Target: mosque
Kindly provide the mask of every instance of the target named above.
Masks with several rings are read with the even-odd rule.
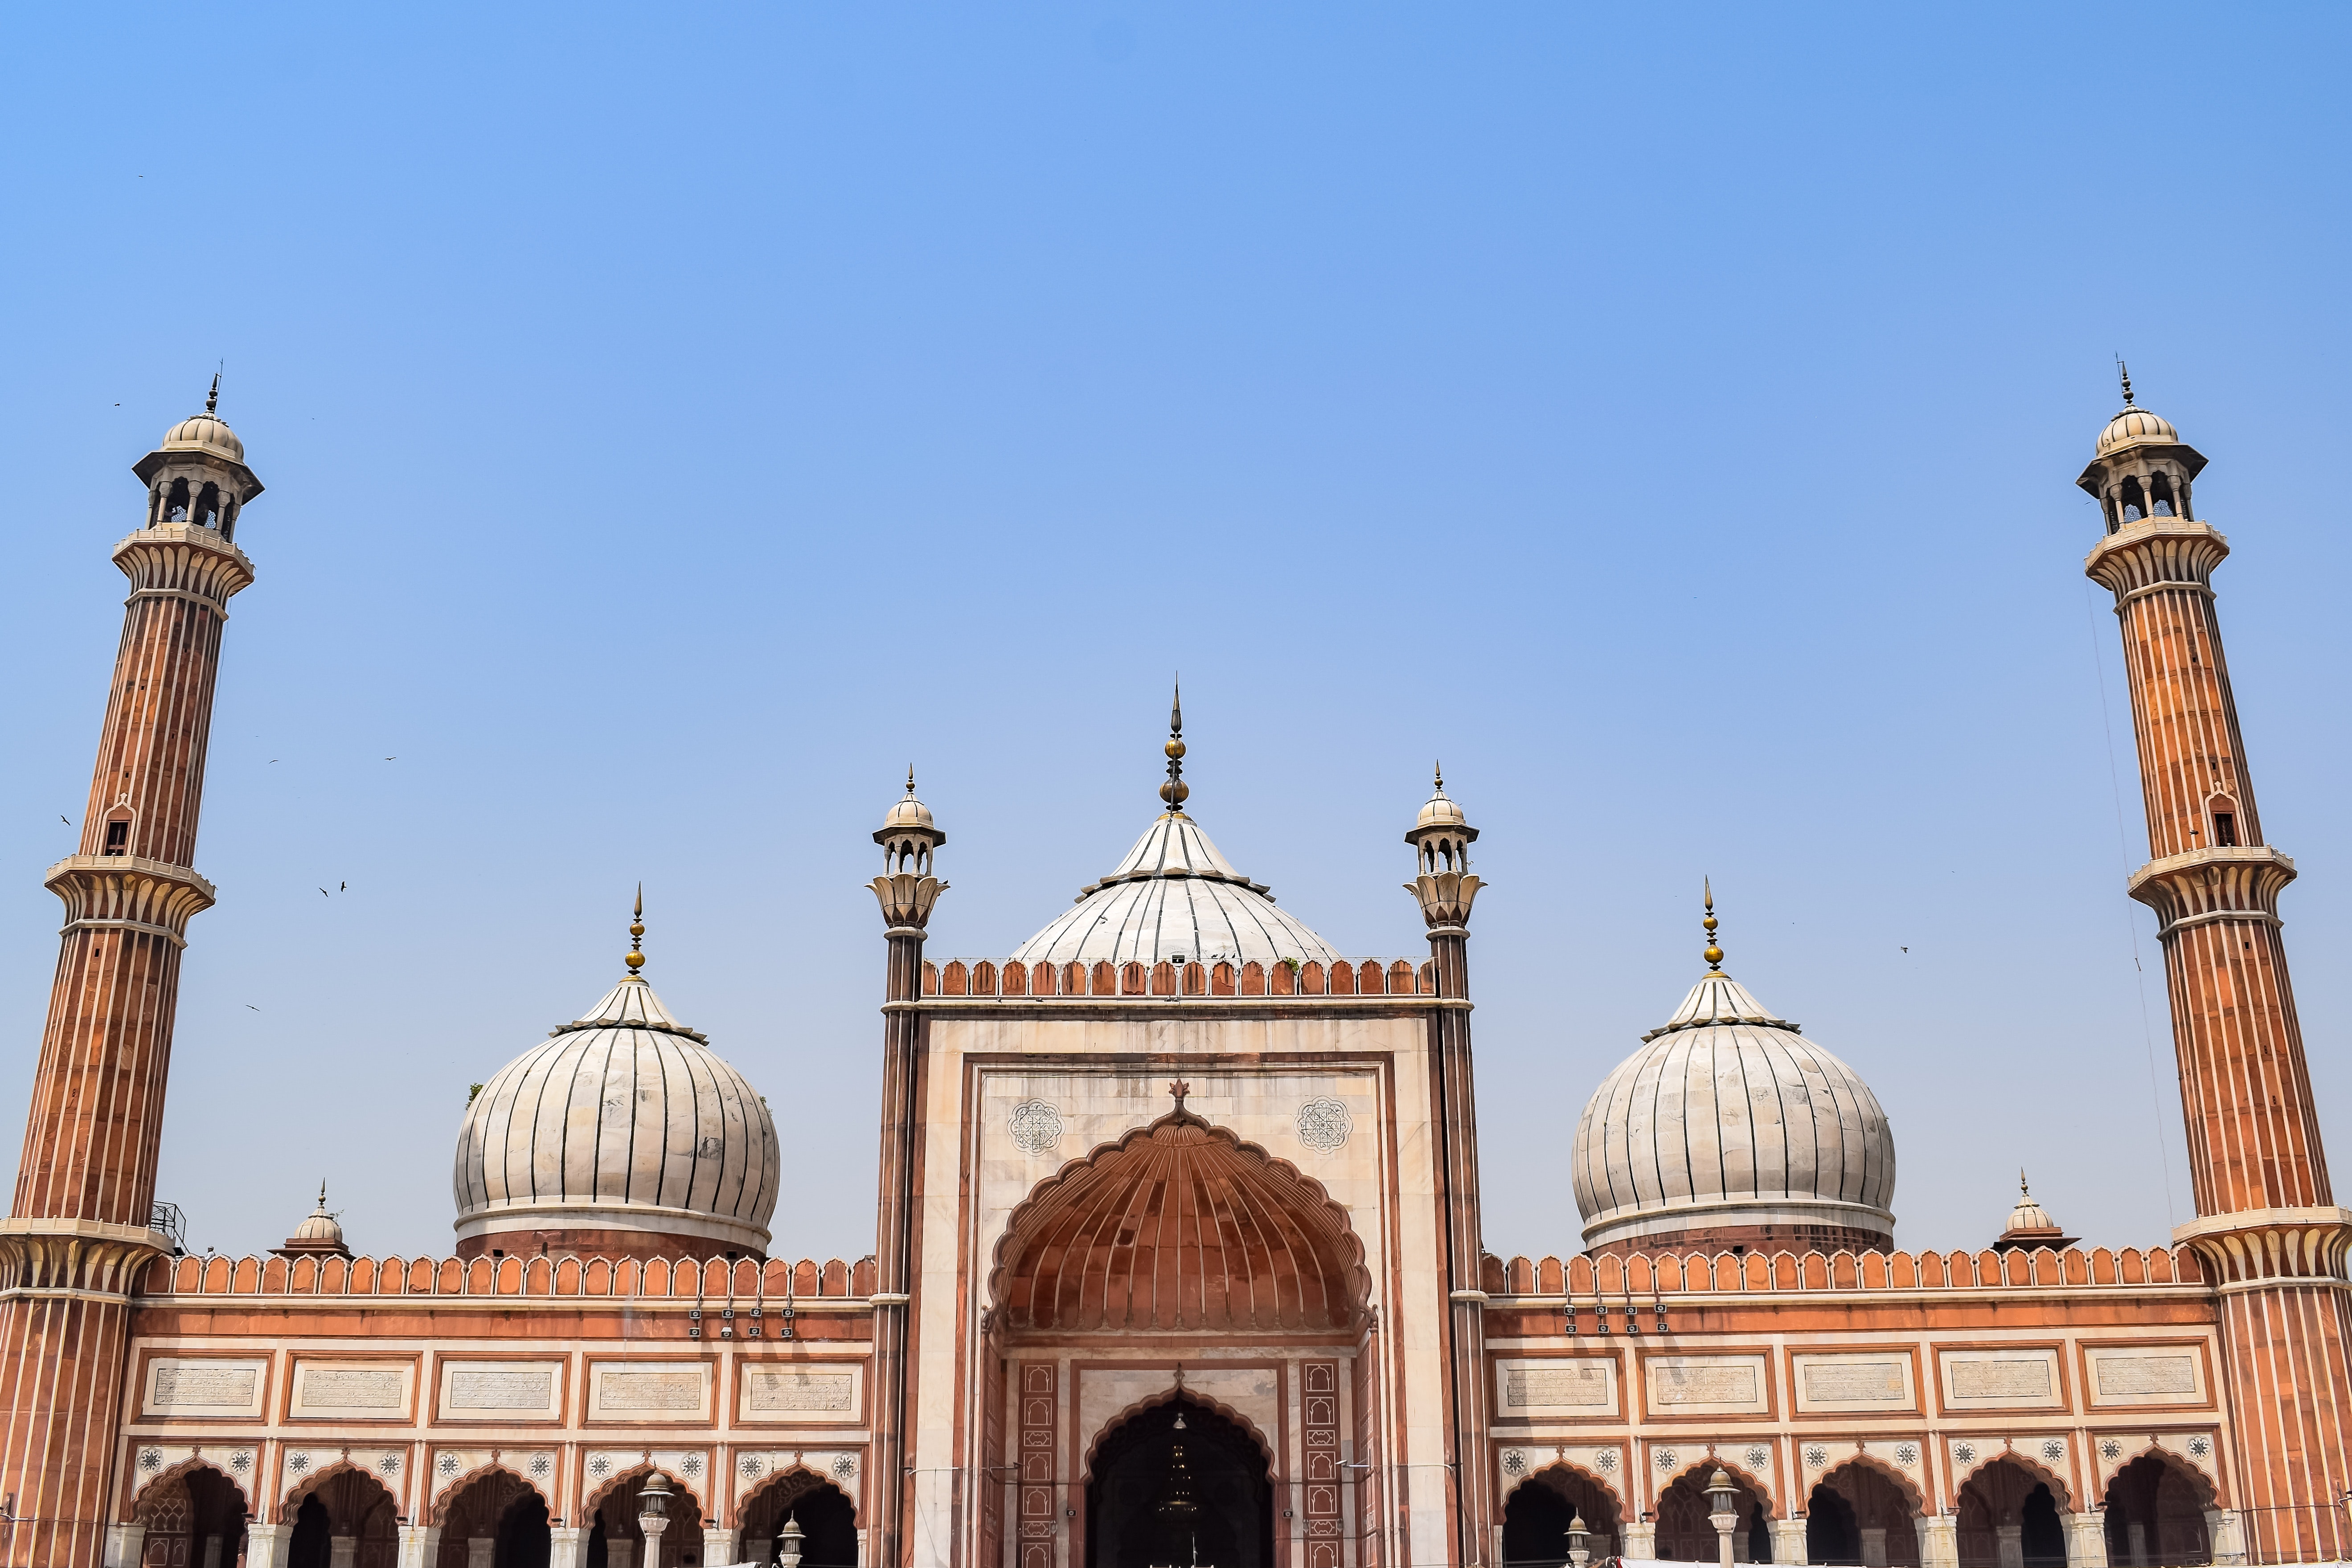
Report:
[[[880,1178],[872,1256],[797,1263],[772,1228],[780,1182],[777,1131],[754,1084],[647,979],[642,906],[613,986],[541,1041],[481,1042],[489,1076],[457,1129],[452,1247],[426,1258],[355,1256],[324,1202],[268,1258],[184,1257],[154,1189],[176,990],[190,921],[215,899],[192,855],[227,604],[256,577],[237,536],[263,488],[213,398],[137,464],[144,513],[111,552],[131,590],[79,850],[47,871],[65,920],[13,1208],[0,1229],[0,1552],[35,1568],[702,1568],[780,1562],[824,1568],[1557,1568],[1614,1558],[1968,1568],[2322,1562],[2347,1554],[2346,1258],[2352,1213],[2333,1204],[2276,909],[2295,868],[2264,837],[2227,675],[2210,580],[2230,545],[2192,505],[2204,458],[2130,397],[2077,480],[2105,511],[2084,570],[2113,594],[2128,668],[2151,856],[2126,889],[2160,917],[2197,1211],[2164,1246],[2080,1246],[2022,1190],[2006,1228],[1974,1252],[1896,1251],[1891,1121],[1862,1077],[1731,974],[1710,902],[1699,973],[1584,1107],[1571,1156],[1585,1250],[1569,1258],[1496,1256],[1481,1230],[1469,956],[1477,831],[1443,784],[1399,827],[1414,935],[1383,956],[1341,954],[1221,853],[1188,806],[1181,710],[1172,713],[1158,813],[1122,858],[1012,953],[951,958],[925,950],[949,837],[909,781],[879,827]]]

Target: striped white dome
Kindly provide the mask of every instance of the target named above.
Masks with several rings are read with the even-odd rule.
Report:
[[[1782,1020],[1771,1016],[1742,985],[1712,972],[1695,986],[1675,1016],[1605,1079],[1582,1113],[1571,1157],[1574,1190],[1588,1247],[1692,1229],[1754,1226],[1838,1226],[1892,1235],[1895,1147],[1885,1114],[1859,1074]]]
[[[1077,903],[1026,942],[1012,956],[1022,963],[1153,963],[1181,956],[1202,963],[1333,962],[1340,956],[1323,939],[1276,904],[1269,889],[1237,872],[1192,819],[1180,810],[1159,816],[1112,873],[1081,891]]]
[[[739,1072],[709,1050],[704,1036],[676,1022],[642,977],[624,979],[583,1017],[551,1033],[548,1040],[506,1066],[483,1087],[467,1109],[457,1147],[454,1183],[460,1239],[509,1232],[557,1229],[641,1232],[707,1241],[712,1248],[765,1252],[779,1183],[779,1146],[768,1107]]]

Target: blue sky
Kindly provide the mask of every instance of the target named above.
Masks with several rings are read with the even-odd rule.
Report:
[[[2150,1244],[2190,1213],[2158,946],[2122,880],[2145,855],[2113,620],[2080,575],[2099,522],[2072,482],[2116,401],[2112,357],[2211,460],[2197,500],[2235,544],[2219,600],[2265,826],[2301,868],[2286,928],[2327,1131],[2352,1141],[2335,970],[2352,930],[2340,629],[2347,15],[2340,9],[1077,7],[16,10],[7,15],[0,436],[11,477],[10,763],[0,773],[0,1139],[14,1140],[37,1049],[58,915],[39,875],[73,844],[121,616],[110,545],[139,520],[133,463],[226,363],[222,405],[268,488],[239,529],[260,578],[234,605],[197,864],[223,890],[191,934],[161,1173],[199,1247],[263,1248],[292,1228],[321,1177],[364,1251],[445,1249],[450,1152],[467,1089],[591,1003],[617,973],[632,886],[646,883],[651,979],[772,1100],[787,1139],[779,1252],[870,1251],[882,955],[869,836],[910,759],[950,837],[934,953],[1003,954],[1111,866],[1154,812],[1168,678],[1183,670],[1194,811],[1233,861],[1347,952],[1415,951],[1402,842],[1435,755],[1483,836],[1473,961],[1488,1245],[1505,1254],[1575,1246],[1566,1145],[1586,1096],[1697,976],[1699,879],[1713,876],[1733,973],[1872,1081],[1896,1130],[1903,1245],[1981,1245],[2003,1222],[2021,1163],[2063,1224],[2100,1242]]]

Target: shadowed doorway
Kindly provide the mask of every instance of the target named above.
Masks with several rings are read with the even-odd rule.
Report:
[[[1264,1455],[1252,1435],[1213,1410],[1181,1398],[1137,1415],[1105,1439],[1097,1452],[1087,1489],[1087,1568],[1273,1568],[1273,1494]]]

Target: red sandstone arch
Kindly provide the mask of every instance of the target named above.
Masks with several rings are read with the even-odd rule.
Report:
[[[1506,1500],[1523,1487],[1547,1475],[1556,1472],[1587,1482],[1609,1498],[1616,1507],[1621,1529],[1630,1511],[1624,1495],[1608,1479],[1587,1467],[1563,1459],[1557,1458],[1538,1466],[1531,1467],[1517,1477],[1507,1477],[1501,1495]]]
[[[500,1459],[493,1460],[460,1475],[433,1496],[428,1517],[436,1525],[448,1522],[448,1510],[461,1494],[494,1474],[506,1476],[520,1483],[523,1489],[541,1497],[552,1515],[556,1501],[551,1491]]]
[[[1960,1489],[1996,1464],[2004,1460],[2012,1462],[2037,1480],[2047,1484],[2061,1512],[2074,1511],[2077,1507],[2072,1489],[2062,1474],[2039,1459],[2011,1445],[1997,1450],[1980,1449],[1976,1462],[1954,1475],[1951,1485],[1956,1508]]]
[[[2100,1487],[2098,1499],[2091,1506],[2105,1507],[2107,1489],[2123,1468],[2142,1458],[2153,1458],[2189,1485],[2201,1510],[2221,1507],[2219,1487],[2215,1477],[2208,1474],[2185,1456],[2165,1447],[2151,1437],[2137,1450],[2116,1461],[2105,1485]]]
[[[989,1292],[1001,1320],[1010,1331],[1353,1329],[1361,1320],[1370,1280],[1344,1209],[1313,1178],[1181,1108],[1087,1154],[1039,1184],[1013,1212],[995,1249]]]
[[[280,1522],[293,1522],[306,1500],[341,1476],[357,1476],[373,1484],[391,1503],[395,1513],[401,1505],[399,1496],[380,1476],[362,1466],[354,1464],[347,1458],[339,1458],[306,1475],[284,1493],[280,1505]]]
[[[1230,1405],[1189,1388],[1174,1386],[1134,1402],[1104,1423],[1089,1440],[1080,1467],[1078,1486],[1081,1489],[1093,1479],[1095,1459],[1103,1443],[1118,1429],[1145,1412],[1181,1400],[1188,1404],[1214,1412],[1250,1437],[1265,1463],[1267,1480],[1277,1481],[1275,1450],[1256,1423]]]
[[[1832,1454],[1832,1463],[1823,1468],[1815,1485],[1827,1484],[1835,1489],[1834,1478],[1840,1471],[1849,1468],[1867,1469],[1894,1485],[1902,1496],[1914,1518],[1925,1517],[1927,1511],[1925,1494],[1920,1485],[1890,1462],[1865,1450],[1857,1450],[1841,1455]],[[1808,1486],[1806,1495],[1810,1497],[1811,1489]]]
[[[210,1470],[236,1493],[247,1512],[252,1510],[252,1497],[236,1479],[218,1463],[197,1455],[193,1455],[161,1470],[140,1484],[126,1501],[125,1522],[138,1521],[140,1510],[156,1487],[182,1479],[195,1470]]]
[[[730,1517],[730,1525],[740,1530],[755,1504],[772,1491],[785,1490],[787,1502],[825,1487],[838,1492],[848,1501],[862,1528],[866,1515],[861,1505],[836,1479],[797,1459],[788,1465],[772,1470],[736,1500]]]
[[[1676,1482],[1692,1477],[1697,1488],[1703,1490],[1715,1469],[1723,1469],[1735,1481],[1752,1493],[1764,1503],[1768,1515],[1778,1518],[1786,1517],[1788,1510],[1780,1508],[1773,1489],[1769,1482],[1728,1457],[1709,1453],[1697,1459],[1681,1466],[1660,1479],[1656,1494],[1661,1495]]]
[[[624,1469],[618,1469],[593,1487],[583,1499],[580,1517],[584,1521],[598,1510],[605,1498],[629,1482],[659,1469],[673,1489],[691,1496],[705,1524],[709,1525],[714,1516],[710,1504],[699,1487],[673,1468],[658,1465],[648,1459]]]

